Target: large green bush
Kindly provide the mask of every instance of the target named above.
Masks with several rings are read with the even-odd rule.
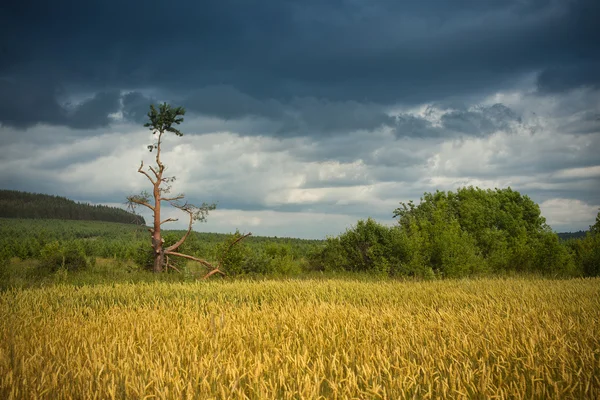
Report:
[[[469,187],[457,189],[456,193],[438,191],[434,193],[425,193],[418,206],[411,202],[401,204],[394,212],[394,216],[398,218],[400,228],[407,233],[409,240],[418,241],[420,245],[413,245],[413,252],[422,253],[421,261],[430,265],[436,273],[447,276],[460,276],[490,271],[495,273],[510,272],[541,273],[574,275],[578,273],[570,253],[560,242],[556,234],[552,232],[541,215],[539,206],[529,198],[509,188],[490,190]]]
[[[326,270],[339,270],[388,274],[393,276],[442,277],[460,277],[491,273],[540,273],[555,276],[578,275],[584,272],[589,275],[597,274],[594,235],[569,250],[550,229],[541,215],[538,205],[529,198],[509,188],[490,190],[469,187],[447,192],[425,193],[418,205],[412,202],[403,203],[393,212],[399,223],[393,227],[384,226],[371,219],[358,222],[356,226],[337,237],[328,238],[324,247],[313,255],[310,265],[315,269]],[[578,261],[573,257],[576,252]]]

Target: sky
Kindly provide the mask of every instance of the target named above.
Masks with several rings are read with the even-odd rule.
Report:
[[[367,216],[391,225],[393,212],[401,201],[418,200],[425,193],[473,185],[487,189],[511,187],[537,201],[549,225],[556,231],[574,231],[590,227],[600,207],[600,27],[600,3],[596,0],[300,0],[131,1],[99,0],[50,2],[33,0],[0,4],[0,188],[54,194],[85,202],[124,206],[126,195],[149,189],[147,179],[137,172],[141,160],[153,161],[146,146],[152,142],[151,132],[143,126],[151,103],[166,102],[186,109],[181,138],[171,134],[163,143],[163,161],[176,179],[172,191],[185,193],[189,202],[217,202],[218,208],[195,230],[214,232],[242,231],[265,236],[320,238],[340,233]],[[184,228],[185,218],[169,227]],[[164,216],[180,216],[172,208]]]

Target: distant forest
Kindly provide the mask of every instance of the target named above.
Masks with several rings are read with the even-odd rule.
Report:
[[[565,240],[574,239],[584,238],[586,235],[587,231],[583,231],[579,230],[581,231],[571,232],[567,232],[557,233],[557,234],[561,240]]]
[[[0,190],[0,218],[46,219],[83,220],[115,222],[133,224],[145,224],[144,218],[119,208],[102,205],[92,205],[84,203],[78,203],[74,201],[63,197],[50,195],[9,190]]]

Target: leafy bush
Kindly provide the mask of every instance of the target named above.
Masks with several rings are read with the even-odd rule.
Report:
[[[462,276],[485,272],[540,272],[555,275],[577,275],[577,270],[571,254],[560,242],[557,235],[550,230],[540,212],[539,206],[529,198],[509,188],[490,190],[469,187],[459,189],[455,192],[445,192],[425,193],[418,206],[412,202],[404,203],[394,211],[394,216],[398,218],[400,229],[406,233],[411,246],[410,266],[430,265],[436,273],[446,276]]]
[[[596,218],[595,224],[591,226],[589,231],[584,238],[578,239],[572,239],[567,242],[567,246],[573,254],[574,262],[579,271],[585,276],[600,276],[600,211]]]
[[[357,225],[336,238],[328,238],[324,247],[312,255],[309,262],[313,269],[325,271],[341,271],[364,272],[393,275],[401,272],[403,262],[407,259],[408,246],[399,229],[380,224],[370,218],[366,220],[357,221]]]
[[[60,270],[69,271],[80,271],[88,268],[89,264],[84,251],[74,243],[61,244],[60,242],[55,241],[45,245],[41,251],[41,262],[39,266],[41,271],[53,273]]]
[[[231,276],[241,275],[249,272],[247,266],[246,262],[249,255],[249,250],[246,244],[242,238],[242,234],[237,229],[234,234],[227,236],[225,240],[214,247],[214,259],[216,259],[218,264],[224,272]]]
[[[152,271],[153,267],[154,259],[154,252],[152,247],[149,241],[146,243],[140,243],[136,248],[130,255],[131,258],[137,266],[144,270]]]

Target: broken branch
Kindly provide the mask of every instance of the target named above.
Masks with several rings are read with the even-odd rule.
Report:
[[[181,253],[170,251],[165,251],[165,254],[176,256],[184,258],[198,262],[203,265],[213,269],[217,269],[219,268],[215,268],[212,264],[205,260],[195,257],[191,256]]]
[[[142,161],[140,166],[138,170],[138,172],[144,174],[150,181],[154,186],[156,183],[150,176],[147,172],[143,170],[144,162]],[[152,167],[149,168],[152,170]]]
[[[217,273],[222,274],[220,275],[226,276],[226,274],[218,269],[219,268],[216,268],[205,275],[202,279],[205,280],[209,278],[211,276]]]

